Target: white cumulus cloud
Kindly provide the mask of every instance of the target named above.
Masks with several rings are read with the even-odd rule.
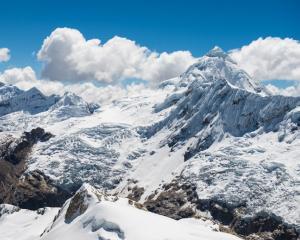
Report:
[[[0,48],[0,62],[5,62],[9,61],[10,57],[10,50],[7,48]]]
[[[189,51],[178,51],[170,53],[163,52],[163,53],[152,52],[147,48],[139,45],[134,41],[116,36],[102,44],[99,39],[86,40],[82,34],[77,29],[63,28],[56,28],[44,41],[42,46],[37,55],[39,60],[44,62],[44,67],[42,73],[42,77],[52,80],[63,81],[72,81],[74,82],[95,80],[107,83],[115,83],[124,79],[135,78],[154,82],[163,80],[177,76],[186,70],[188,66],[194,63],[195,59]]]
[[[62,94],[66,91],[71,91],[81,96],[88,101],[105,102],[135,92],[148,91],[145,86],[129,86],[125,88],[116,83],[124,79],[137,78],[152,82],[156,82],[177,76],[185,71],[187,67],[197,60],[188,51],[178,51],[170,53],[160,53],[152,52],[147,48],[138,45],[134,42],[125,38],[115,37],[103,44],[97,39],[86,40],[78,30],[66,28],[58,28],[46,38],[38,54],[38,59],[44,62],[44,66],[41,77],[37,77],[35,71],[30,67],[8,69],[0,74],[0,82],[15,85],[22,89],[28,89],[34,86],[46,94]],[[300,80],[300,44],[297,40],[290,39],[270,38],[259,38],[248,45],[230,52],[231,57],[244,69],[257,80]],[[273,85],[266,85],[267,90],[272,94],[295,96],[300,96],[300,81],[299,83],[284,89],[277,88]],[[95,85],[89,80],[94,80],[106,83],[101,87]]]
[[[75,82],[68,84],[61,82],[57,81],[53,81],[38,79],[35,72],[31,67],[28,66],[23,68],[13,68],[5,70],[3,73],[0,73],[0,82],[7,84],[11,84],[16,86],[23,90],[27,90],[33,87],[36,87],[45,94],[49,95],[53,94],[62,95],[66,92],[72,92],[80,96],[84,99],[89,102],[96,102],[101,103],[110,102],[118,99],[125,96],[128,96],[143,92],[147,93],[147,91],[154,91],[141,84],[139,85],[129,85],[125,88],[119,85],[115,85],[97,86],[90,82]]]
[[[254,79],[259,80],[300,80],[300,42],[296,40],[289,38],[268,37],[266,38],[260,38],[243,47],[239,49],[232,50],[230,54],[233,59],[237,62],[239,66],[248,72]]]
[[[34,70],[30,67],[28,66],[24,68],[15,68],[7,69],[2,73],[0,75],[0,82],[11,84],[28,83],[32,83],[37,81],[36,75]]]
[[[286,88],[279,88],[271,84],[269,84],[265,86],[268,92],[273,95],[277,95],[292,96],[296,97],[300,96],[300,82],[299,84],[292,86],[290,86]]]

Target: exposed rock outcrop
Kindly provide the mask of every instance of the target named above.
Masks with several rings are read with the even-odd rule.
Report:
[[[15,139],[15,140],[11,138],[6,140],[2,146],[0,146],[1,156],[2,159],[11,163],[14,165],[18,165],[19,164],[26,159],[32,148],[34,144],[35,144],[39,141],[43,142],[48,140],[54,136],[50,133],[44,131],[44,129],[38,127],[38,128],[33,129],[29,132],[24,132],[24,133],[19,139]]]
[[[179,185],[176,184],[164,185],[164,190],[155,198],[151,198],[151,197],[146,200],[144,204],[147,210],[162,215],[178,220],[184,218],[192,217],[197,213],[189,205],[185,204],[193,200],[193,192],[189,190],[190,186],[182,186],[187,191],[183,191]]]
[[[7,196],[6,201],[14,205],[16,205],[22,208],[30,209],[34,210],[38,209],[42,207],[55,207],[62,206],[66,199],[68,199],[71,195],[71,193],[61,188],[53,183],[53,181],[42,172],[38,170],[34,170],[33,172],[26,173],[19,178],[16,184],[12,189],[12,193]]]
[[[10,136],[9,136],[0,143],[0,203],[7,203],[22,207],[20,208],[36,209],[47,206],[61,206],[71,195],[71,193],[55,185],[52,180],[40,171],[36,170],[31,172],[25,173],[26,167],[26,160],[33,146],[39,141],[46,141],[54,136],[50,133],[46,132],[41,128],[35,128],[29,132],[25,132],[20,138],[16,139]]]
[[[68,223],[72,222],[77,216],[83,214],[87,209],[90,202],[95,202],[101,201],[102,194],[99,192],[94,188],[88,184],[83,184],[81,187],[70,200],[69,204],[68,204],[65,216],[65,222]]]
[[[249,217],[244,214],[243,205],[235,206],[217,199],[201,199],[196,192],[196,186],[192,184],[181,184],[174,180],[172,183],[164,185],[162,191],[158,194],[147,199],[144,204],[147,210],[159,214],[175,219],[179,219],[198,216],[199,212],[209,212],[213,219],[220,223],[228,227],[235,233],[250,240],[298,240],[300,235],[299,230],[296,226],[285,223],[282,219],[274,214],[267,212],[260,212],[253,216]]]
[[[132,200],[137,201],[139,201],[145,190],[143,187],[134,186],[132,189],[130,189],[131,192],[130,193],[127,197]]]

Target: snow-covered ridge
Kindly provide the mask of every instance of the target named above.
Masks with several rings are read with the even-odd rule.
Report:
[[[191,240],[237,240],[241,238],[219,231],[218,226],[207,220],[186,219],[178,221],[146,211],[142,206],[131,200],[108,195],[94,188],[88,184],[83,184],[71,199],[67,200],[62,208],[44,208],[34,211],[22,209],[11,205],[5,204],[0,205],[0,233],[1,239],[6,240],[16,239],[23,240],[45,240],[64,239],[81,240],[85,239],[92,240],[100,239],[121,240],[138,240],[142,239],[149,240],[165,240],[163,239],[178,240],[182,239]]]
[[[141,163],[130,177],[135,179],[139,182],[138,187],[146,189],[141,199],[145,200],[155,192],[155,187],[163,192],[156,177],[155,172],[165,174],[160,178],[162,183],[168,181],[177,174],[182,184],[195,184],[197,193],[201,201],[205,202],[218,201],[223,204],[236,207],[243,206],[245,215],[252,216],[261,211],[267,211],[281,217],[287,222],[299,226],[300,222],[299,193],[299,187],[300,151],[300,119],[299,115],[300,97],[270,96],[261,88],[222,51],[216,48],[201,59],[177,79],[173,79],[161,84],[162,88],[171,85],[175,86],[175,90],[169,94],[163,102],[155,105],[154,112],[158,114],[169,109],[169,114],[163,119],[147,128],[143,128],[142,134],[152,142],[156,141],[157,147],[151,156],[142,158]],[[157,166],[164,168],[169,168],[169,176],[166,170],[159,170]],[[149,165],[149,159],[154,162]]]
[[[34,114],[48,110],[50,106],[54,104],[58,101],[59,97],[54,95],[50,96],[46,96],[41,93],[36,87],[32,88],[27,91],[21,90],[14,86],[8,85],[2,85],[0,88],[0,116],[2,116],[13,112],[24,111]]]
[[[138,209],[134,202],[124,198],[120,198],[106,195],[100,192],[87,184],[84,184],[71,199],[66,202],[53,222],[44,232],[41,236],[41,239],[48,240],[65,238],[77,240],[88,239],[102,239],[121,240],[125,239],[132,240],[161,240],[165,239],[176,240],[182,239],[191,240],[202,240],[219,239],[238,240],[239,238],[228,234],[215,231],[211,223],[198,220],[192,220],[178,221],[162,216],[145,211],[145,209]]]
[[[97,104],[89,103],[85,102],[82,98],[72,93],[67,92],[61,97],[57,95],[46,96],[40,91],[34,87],[26,91],[20,89],[15,86],[2,84],[0,86],[0,116],[19,111],[27,112],[31,114],[35,114],[43,112],[50,110],[52,112],[56,111],[57,117],[67,118],[71,116],[84,116],[92,113],[99,107]]]
[[[51,115],[55,115],[58,119],[63,120],[72,117],[79,117],[86,116],[92,114],[95,110],[99,108],[99,105],[97,104],[92,103],[88,103],[82,99],[82,98],[75,94],[74,93],[66,92],[55,104],[50,107],[49,111]]]

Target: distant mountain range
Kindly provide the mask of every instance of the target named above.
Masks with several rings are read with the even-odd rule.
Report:
[[[104,104],[89,103],[73,93],[66,93],[62,96],[45,96],[36,88],[24,91],[10,85],[0,84],[0,200],[2,204],[0,208],[0,234],[9,239],[125,239],[131,240],[139,239],[238,239],[238,237],[216,231],[232,233],[247,239],[299,239],[300,229],[300,97],[274,96],[257,83],[230,58],[222,49],[215,47],[177,78],[166,80],[156,88]],[[21,231],[32,231],[32,235],[18,236]]]

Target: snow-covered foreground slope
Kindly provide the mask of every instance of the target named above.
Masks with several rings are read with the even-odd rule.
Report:
[[[220,240],[239,240],[235,236],[217,231],[217,226],[213,225],[210,221],[204,221],[193,219],[187,219],[178,221],[137,208],[134,203],[126,199],[109,196],[104,195],[85,183],[78,191],[72,199],[68,200],[60,210],[47,208],[37,211],[21,210],[15,209],[11,206],[7,205],[2,206],[1,214],[3,214],[0,221],[0,231],[1,239],[5,240],[12,239],[33,240],[37,239],[50,240],[62,239],[83,240],[97,240],[101,239],[120,240],[138,240],[142,239],[147,240],[163,240],[167,239],[174,240]]]
[[[1,240],[11,240],[15,239],[22,240],[30,240],[39,239],[39,237],[44,231],[58,213],[59,208],[50,208],[40,209],[36,211],[27,210],[23,209],[18,209],[20,208],[10,205],[6,204],[2,204],[0,207],[0,232]]]
[[[68,93],[61,97],[53,104],[42,111],[32,112],[25,109],[18,109],[1,114],[0,121],[1,137],[10,134],[18,136],[23,132],[40,126],[54,135],[50,140],[36,144],[27,160],[27,172],[37,169],[42,171],[60,186],[69,189],[77,189],[82,183],[87,182],[103,190],[138,201],[151,211],[172,217],[176,219],[195,216],[203,216],[215,219],[244,235],[248,235],[262,230],[267,224],[275,227],[263,231],[287,233],[291,228],[282,230],[284,224],[295,225],[299,233],[300,217],[300,98],[277,96],[271,96],[234,63],[221,49],[215,48],[179,77],[165,81],[156,89],[147,88],[99,106],[87,103],[76,95]],[[21,90],[6,86],[7,93],[0,92],[4,99],[15,99],[11,96],[19,96]],[[118,208],[132,209],[121,201],[115,202],[103,202],[95,208],[114,206]],[[58,234],[61,228],[75,228],[77,220],[65,226],[62,222],[50,234]],[[270,218],[276,222],[271,224],[266,221]],[[89,226],[81,231],[91,231]],[[109,214],[117,214],[109,210]]]

